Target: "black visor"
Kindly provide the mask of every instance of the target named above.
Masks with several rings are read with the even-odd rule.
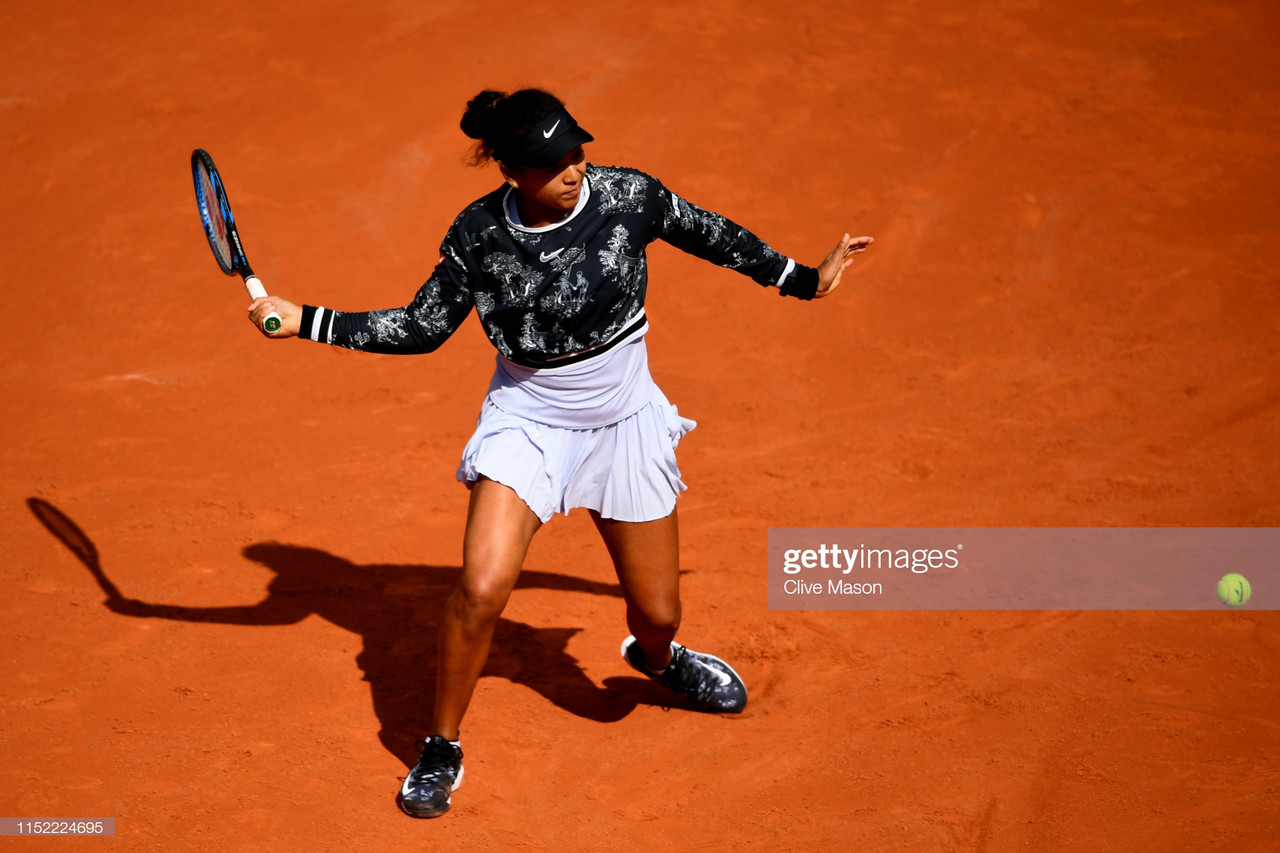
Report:
[[[516,141],[511,151],[500,152],[499,160],[510,165],[541,169],[552,167],[576,148],[587,142],[593,141],[594,137],[579,125],[567,111],[560,110],[547,117],[525,136]]]

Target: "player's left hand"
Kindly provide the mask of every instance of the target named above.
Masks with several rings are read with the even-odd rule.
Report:
[[[818,267],[819,282],[815,298],[820,298],[830,294],[839,285],[844,270],[852,263],[853,255],[863,252],[874,242],[874,238],[867,236],[852,238],[846,233],[832,251]]]

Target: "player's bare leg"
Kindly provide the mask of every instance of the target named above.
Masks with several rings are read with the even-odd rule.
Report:
[[[464,772],[458,731],[490,649],[494,630],[518,577],[531,538],[542,522],[510,488],[484,478],[473,484],[464,543],[463,570],[456,587],[446,603],[439,633],[436,695],[431,737],[422,742],[419,759],[404,780],[400,794],[401,807],[411,816],[429,818],[440,816],[450,808],[452,792],[461,784]]]
[[[692,651],[673,641],[681,620],[677,517],[674,513],[656,521],[634,523],[603,519],[593,512],[593,517],[610,553],[626,600],[628,625],[633,635],[623,642],[622,653],[629,665],[685,697],[695,709],[721,713],[737,713],[746,706],[747,691],[740,677],[726,662],[712,655]]]
[[[509,487],[482,477],[472,487],[464,542],[462,575],[446,604],[439,633],[437,687],[432,732],[452,740],[458,737],[459,727],[489,653],[494,629],[518,578],[530,541],[542,523],[524,501]]]
[[[661,668],[668,662],[671,642],[675,636],[682,618],[679,585],[678,517],[674,510],[668,517],[648,522],[624,522],[604,518],[592,511],[592,517],[610,554],[625,598],[627,625],[652,667]]]

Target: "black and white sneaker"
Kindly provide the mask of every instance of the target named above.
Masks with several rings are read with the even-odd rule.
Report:
[[[671,642],[671,660],[663,671],[657,672],[649,667],[644,654],[634,636],[628,636],[623,642],[621,650],[623,658],[633,668],[686,698],[694,709],[716,713],[739,713],[747,705],[747,690],[742,680],[729,664],[715,656],[690,650],[675,642]]]
[[[434,736],[424,741],[419,741],[420,757],[416,765],[405,778],[400,794],[400,803],[403,810],[411,816],[422,818],[438,817],[449,810],[451,803],[451,792],[457,790],[463,780],[462,750],[442,736]]]

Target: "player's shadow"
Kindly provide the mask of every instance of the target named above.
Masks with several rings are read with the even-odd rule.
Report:
[[[45,501],[32,497],[27,504],[35,516],[85,564],[107,596],[106,606],[114,612],[133,617],[254,626],[289,625],[315,614],[363,637],[363,648],[356,660],[370,686],[375,713],[381,725],[380,738],[385,747],[411,767],[418,760],[413,741],[425,733],[434,700],[436,631],[442,608],[460,572],[459,567],[412,565],[359,565],[319,549],[278,543],[255,544],[244,548],[244,555],[274,572],[263,601],[245,606],[197,607],[148,603],[124,596],[101,568],[96,547],[70,519]],[[638,704],[661,704],[652,681],[633,677],[612,677],[595,686],[567,650],[568,641],[581,627],[535,627],[503,617],[499,620],[491,653],[482,675],[501,677],[533,689],[565,711],[599,722],[620,720]],[[621,598],[619,586],[548,572],[524,571],[516,586]]]

